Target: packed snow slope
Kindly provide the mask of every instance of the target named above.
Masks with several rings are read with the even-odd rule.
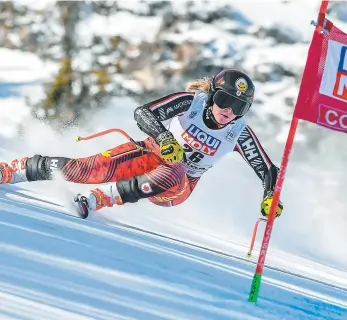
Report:
[[[247,298],[254,267],[249,261],[163,236],[156,233],[150,233],[115,223],[111,227],[95,221],[80,220],[63,214],[66,210],[32,198],[41,195],[11,186],[0,188],[0,246],[1,250],[0,279],[0,319],[105,319],[169,319],[173,320],[218,319],[246,320],[251,319],[307,319],[342,320],[347,318],[347,274],[325,266],[316,265],[316,269],[308,269],[309,278],[286,273],[278,269],[266,269],[258,305],[248,303]],[[289,260],[287,256],[279,254],[277,258],[285,260],[286,269],[297,270],[303,268],[305,261]],[[321,277],[320,272],[325,272],[325,276],[333,285],[318,281]]]

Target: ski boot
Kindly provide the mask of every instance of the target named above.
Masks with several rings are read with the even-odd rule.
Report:
[[[119,195],[116,184],[103,187],[94,189],[82,194],[78,194],[73,198],[74,202],[78,205],[77,212],[78,216],[83,219],[86,219],[91,211],[97,211],[105,207],[111,207],[116,204],[121,206],[123,203]]]
[[[27,157],[20,160],[15,159],[9,164],[5,162],[0,162],[0,184],[14,184],[16,183],[28,181],[27,177],[26,176],[26,163],[28,159]]]

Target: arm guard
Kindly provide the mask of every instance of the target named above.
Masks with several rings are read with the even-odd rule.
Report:
[[[161,134],[167,131],[165,127],[162,123],[162,121],[168,120],[180,114],[182,114],[188,110],[192,102],[194,97],[194,93],[186,92],[181,92],[173,94],[161,98],[155,101],[146,104],[135,109],[134,116],[135,119],[139,128],[144,132],[155,139]]]

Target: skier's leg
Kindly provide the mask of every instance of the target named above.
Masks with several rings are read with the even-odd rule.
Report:
[[[0,163],[0,184],[13,184],[26,181],[51,180],[52,178],[52,173],[56,170],[62,170],[65,164],[66,164],[73,159],[62,157],[44,157],[40,155],[34,155],[36,156],[23,158],[19,160],[15,159],[10,163]]]
[[[189,196],[200,178],[192,178],[187,176],[183,167],[177,163],[163,163],[150,172],[127,179],[118,180],[117,182],[102,186],[81,195],[89,209],[96,211],[104,207],[110,207],[116,204],[120,205],[128,202],[133,203],[143,198],[147,198],[155,204],[168,207],[177,205],[185,201]]]
[[[95,211],[107,206],[112,206],[115,204],[134,203],[141,199],[153,197],[173,189],[176,188],[178,192],[182,194],[185,192],[187,185],[187,178],[183,167],[177,163],[165,163],[163,162],[154,169],[146,173],[134,176],[127,179],[115,180],[116,182],[91,190],[80,196],[85,198],[83,199],[90,209]]]
[[[64,177],[67,181],[89,184],[96,184],[110,182],[114,182],[123,179],[127,179],[136,175],[142,174],[148,171],[152,170],[163,161],[154,153],[145,152],[138,149],[133,143],[129,142],[92,157],[73,159],[64,166],[62,170]],[[143,147],[147,146],[142,142],[137,143]]]
[[[157,205],[167,207],[176,206],[182,203],[190,196],[200,178],[193,178],[185,175],[183,183],[177,185],[171,188],[156,196],[149,198],[151,202]]]
[[[107,151],[96,155],[84,158],[73,159],[65,157],[51,157],[38,155],[28,158],[24,158],[19,161],[14,159],[10,164],[4,163],[0,163],[0,183],[16,183],[26,181],[51,180],[55,171],[61,172],[65,180],[78,183],[94,184],[125,179],[151,170],[161,163],[161,159],[154,153],[147,153],[138,149],[133,143],[129,142]],[[137,142],[142,146],[147,146],[146,142]]]
[[[28,158],[24,158],[19,161],[17,160],[13,160],[10,164],[2,162],[0,164],[0,184],[12,184],[20,182],[28,181],[26,175],[26,162]]]

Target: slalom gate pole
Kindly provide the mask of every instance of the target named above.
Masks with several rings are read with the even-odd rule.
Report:
[[[265,261],[267,250],[269,245],[277,207],[279,202],[280,195],[289,159],[298,123],[298,119],[292,117],[292,119],[288,136],[284,151],[283,157],[274,192],[273,199],[269,214],[266,225],[263,239],[260,253],[259,255],[255,273],[252,282],[248,300],[249,302],[256,303],[258,298],[261,282]]]
[[[254,227],[251,242],[250,247],[248,252],[247,255],[248,258],[251,258],[252,254],[252,253],[254,246],[255,241],[258,228],[260,222],[266,222],[266,219],[264,218],[259,218],[256,222]]]
[[[257,303],[266,256],[267,250],[269,246],[270,240],[275,218],[275,215],[280,196],[289,159],[298,123],[298,119],[293,116],[290,127],[284,151],[281,165],[275,187],[272,204],[270,210],[265,229],[261,249],[258,260],[255,272],[250,289],[248,301],[252,303]],[[324,21],[329,1],[330,0],[322,0],[320,8],[318,18],[316,26],[316,29],[319,33],[322,29],[322,24]]]
[[[84,137],[78,136],[76,138],[76,142],[94,139],[94,138],[102,136],[108,134],[112,132],[120,133],[122,135],[131,142],[140,150],[146,152],[152,152],[152,150],[148,148],[143,147],[137,144],[126,132],[121,129],[115,128],[110,128],[112,129],[105,130],[89,136]]]
[[[319,13],[317,22],[316,26],[316,30],[319,32],[321,32],[322,31],[325,18],[329,2],[329,0],[322,0]]]

